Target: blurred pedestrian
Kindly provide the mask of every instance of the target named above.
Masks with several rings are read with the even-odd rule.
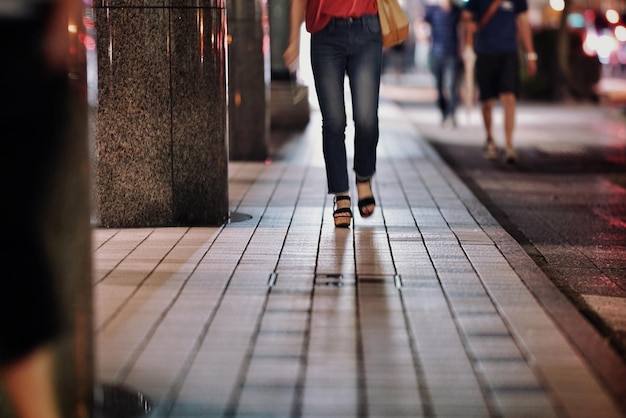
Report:
[[[527,0],[468,0],[463,11],[463,20],[468,31],[473,32],[473,47],[476,53],[475,71],[486,137],[485,149],[487,158],[494,160],[500,156],[494,140],[492,129],[492,112],[496,99],[500,99],[504,112],[505,159],[509,163],[515,163],[518,157],[513,145],[513,135],[515,123],[516,100],[519,93],[519,75],[518,38],[524,48],[527,73],[532,77],[536,72],[536,64],[537,56],[534,50],[531,29],[529,21]],[[465,38],[470,39],[471,33]]]
[[[62,145],[67,114],[66,99],[68,92],[67,60],[69,48],[68,19],[71,7],[80,7],[80,0],[1,0],[0,5],[0,53],[2,57],[0,68],[0,125],[2,136],[0,157],[2,208],[1,218],[4,222],[5,238],[8,244],[2,251],[3,280],[0,301],[0,380],[17,415],[23,418],[59,418],[60,414],[55,389],[53,344],[61,331],[60,321],[49,250],[45,245],[43,220],[53,198],[48,191]]]
[[[459,32],[462,8],[450,0],[437,0],[437,4],[426,5],[423,19],[430,27],[429,33],[430,35],[429,66],[435,78],[437,93],[437,104],[442,116],[442,126],[448,122],[456,128],[456,110],[459,96],[458,87],[462,64],[460,53],[460,36]]]
[[[371,188],[371,182],[376,170],[377,147],[379,134],[378,115],[379,95],[382,61],[382,38],[376,0],[291,0],[290,29],[289,44],[283,55],[285,66],[293,68],[299,57],[300,31],[302,22],[306,20],[306,28],[311,34],[311,61],[315,86],[322,116],[323,151],[327,178],[328,192],[334,195],[335,208],[333,216],[336,227],[349,227],[352,217],[346,147],[345,143],[346,111],[344,100],[344,81],[347,74],[351,95],[355,130],[354,147],[354,161],[359,211],[362,217],[370,217],[374,211],[376,203]]]

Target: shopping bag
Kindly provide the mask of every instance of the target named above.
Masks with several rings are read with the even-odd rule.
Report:
[[[383,47],[388,47],[399,44],[408,38],[409,34],[409,27],[410,23],[407,14],[397,1],[399,0],[377,0],[378,6],[378,13],[381,27]]]

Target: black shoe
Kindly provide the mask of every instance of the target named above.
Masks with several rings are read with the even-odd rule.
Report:
[[[350,207],[345,207],[341,208],[336,208],[333,213],[335,227],[342,227],[346,228],[350,226],[353,215]],[[338,201],[342,200],[346,200],[350,201],[350,196],[346,195],[337,195],[334,199],[335,207]],[[348,216],[344,215],[348,213]]]
[[[358,207],[360,215],[364,218],[370,217],[374,211],[368,213],[363,210],[368,206],[375,206],[376,202],[373,196],[372,195],[358,200]],[[371,179],[361,181],[357,179],[357,183],[361,184],[364,183],[368,183],[370,187],[370,194],[371,192]]]

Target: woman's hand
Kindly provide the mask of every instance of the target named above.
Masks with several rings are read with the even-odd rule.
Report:
[[[299,42],[294,40],[290,42],[283,54],[283,59],[284,65],[288,68],[290,72],[294,72],[298,69],[299,51]]]
[[[283,54],[283,60],[284,64],[292,73],[296,71],[298,67],[299,52],[300,46],[300,30],[305,17],[305,11],[309,0],[291,0],[290,5],[290,21],[289,42],[287,47]]]

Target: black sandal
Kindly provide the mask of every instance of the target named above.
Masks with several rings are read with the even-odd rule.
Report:
[[[364,212],[364,208],[368,206],[375,206],[376,204],[375,198],[373,196],[366,197],[358,200],[358,207],[361,217],[366,218],[372,216],[374,210],[369,213]],[[366,180],[358,180],[357,178],[357,183],[369,183],[371,192],[371,178]]]
[[[333,214],[335,227],[342,227],[346,228],[350,226],[353,214],[350,207],[339,208],[334,210]],[[336,205],[338,201],[342,200],[346,200],[350,201],[350,196],[346,195],[337,195],[334,199],[334,204]],[[345,216],[344,214],[348,214],[350,216]]]

